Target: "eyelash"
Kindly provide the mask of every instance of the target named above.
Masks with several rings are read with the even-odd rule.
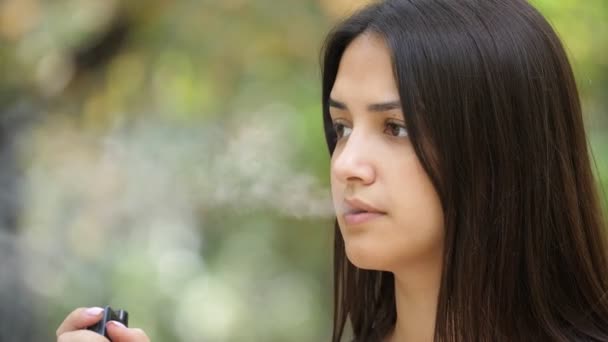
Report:
[[[391,120],[387,120],[384,124],[384,133],[388,129],[395,129],[399,130],[403,129],[405,133],[402,135],[396,134],[398,135],[392,134],[387,134],[391,136],[391,137],[398,138],[408,137],[407,128],[403,124]],[[337,140],[344,138],[344,134],[343,130],[347,128],[353,130],[350,128],[340,120],[333,121],[333,130]],[[342,130],[342,132],[339,131]]]

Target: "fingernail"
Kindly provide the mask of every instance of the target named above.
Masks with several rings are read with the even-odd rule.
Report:
[[[121,328],[125,328],[127,327],[120,322],[116,321],[109,321],[108,324],[115,325],[117,327]]]
[[[104,309],[99,307],[90,307],[92,308],[88,308],[85,310],[86,314],[93,316],[97,316],[98,315],[102,312],[104,311]]]

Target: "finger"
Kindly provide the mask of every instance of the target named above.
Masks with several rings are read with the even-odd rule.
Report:
[[[115,321],[111,321],[106,324],[108,334],[113,342],[148,342],[150,341],[148,337],[143,330],[135,328],[128,328],[119,322]]]
[[[58,336],[57,342],[109,342],[109,340],[102,335],[96,333],[92,331],[84,330],[77,330],[75,331],[70,331],[63,333]]]
[[[58,336],[66,332],[78,330],[83,329],[94,324],[100,320],[102,316],[103,308],[95,307],[89,308],[80,308],[76,309],[69,314],[62,323],[56,331],[56,335]]]

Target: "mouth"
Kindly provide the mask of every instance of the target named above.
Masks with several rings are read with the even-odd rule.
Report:
[[[354,225],[364,223],[374,219],[379,218],[386,215],[387,213],[361,200],[357,199],[345,199],[344,203],[344,207],[343,216],[346,224],[350,225]]]

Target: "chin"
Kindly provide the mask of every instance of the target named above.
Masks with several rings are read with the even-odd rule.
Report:
[[[346,255],[349,261],[358,268],[367,270],[386,271],[390,271],[389,265],[391,264],[390,260],[391,258],[380,250],[367,246],[363,246],[359,244],[347,243],[345,245]]]

